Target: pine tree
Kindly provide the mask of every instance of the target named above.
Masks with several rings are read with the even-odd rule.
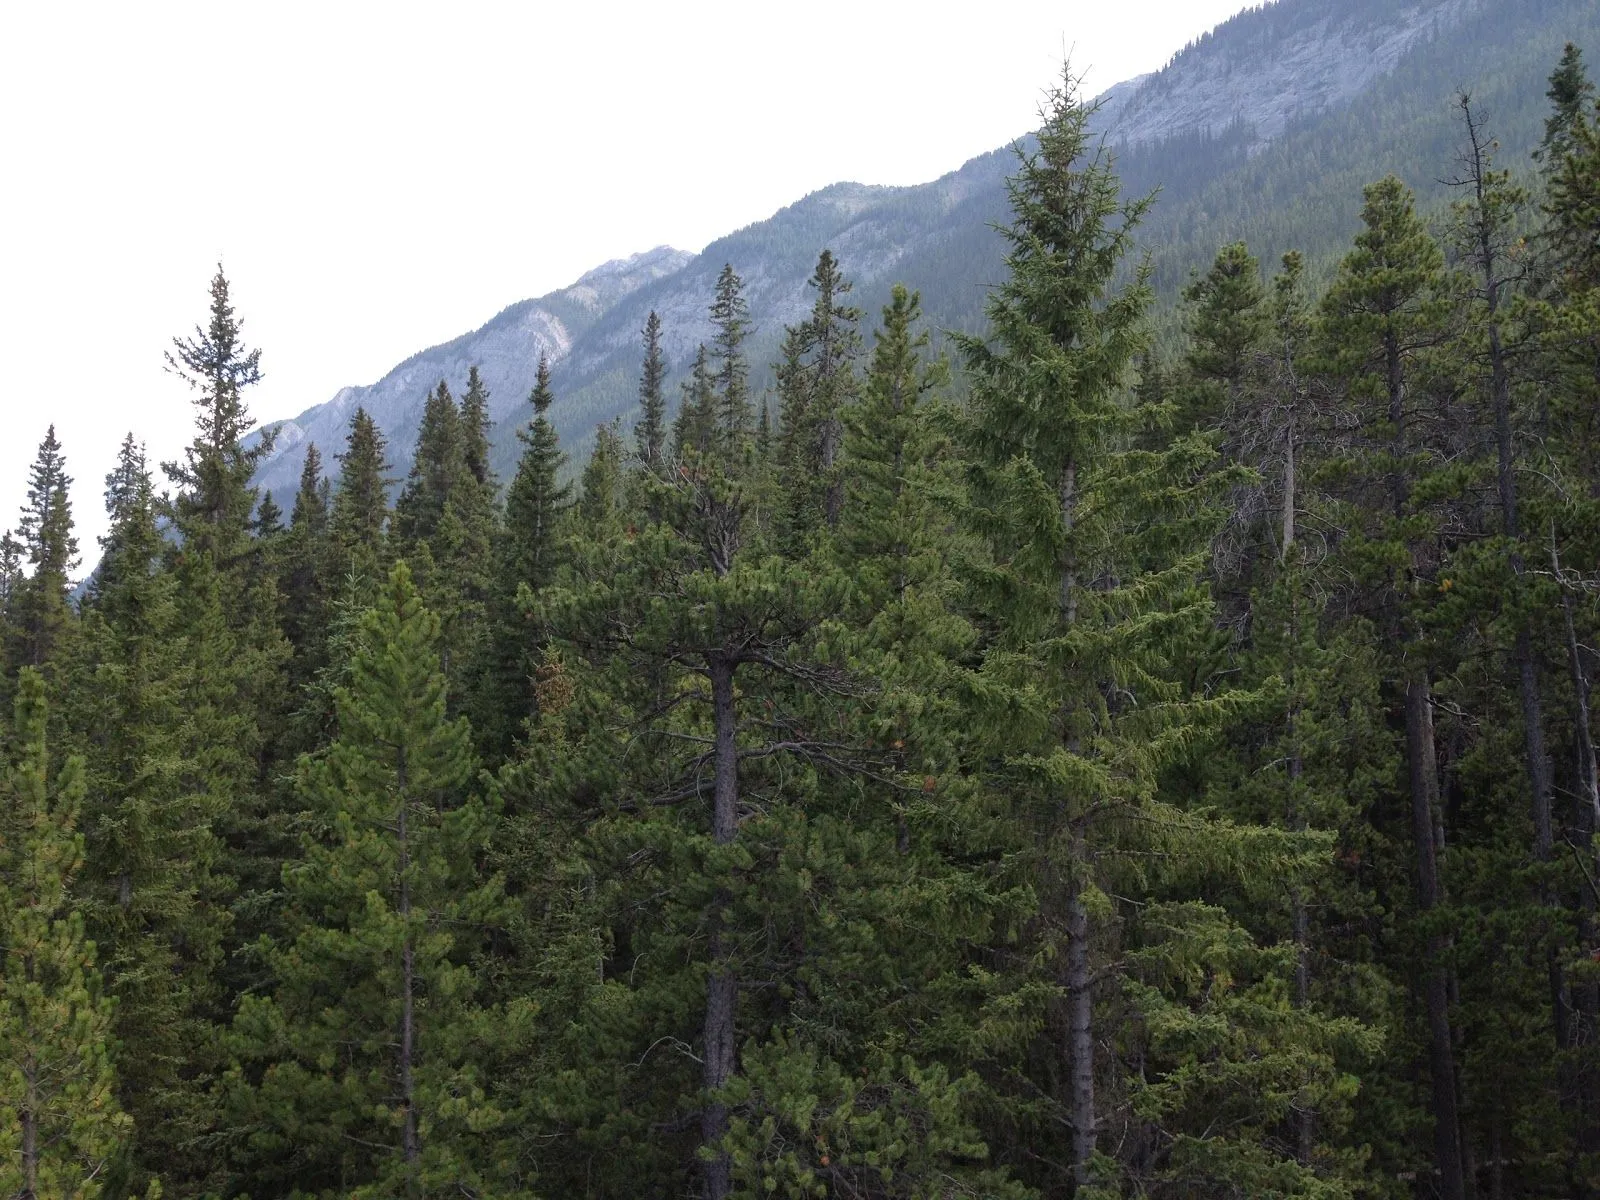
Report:
[[[65,461],[52,424],[42,442],[30,472],[27,498],[17,527],[31,571],[26,579],[14,585],[8,598],[8,616],[14,632],[9,656],[14,669],[24,665],[41,668],[50,660],[71,621],[69,599],[70,573],[79,560],[73,529]]]
[[[84,790],[82,761],[72,758],[51,779],[43,680],[32,667],[22,669],[4,774],[0,779],[0,945],[6,949],[0,1001],[0,1189],[17,1197],[99,1196],[99,1177],[128,1131],[128,1119],[117,1108],[112,1058],[112,1004],[101,990],[94,944],[88,940],[72,888],[83,857],[83,840],[75,828]]]
[[[566,579],[540,597],[523,594],[553,638],[541,675],[540,711],[519,759],[501,778],[520,838],[509,851],[528,895],[529,923],[552,932],[569,972],[535,971],[547,1011],[567,1014],[547,1030],[583,1069],[549,1083],[543,1119],[612,1154],[550,1165],[552,1185],[620,1190],[642,1177],[678,1192],[698,1173],[703,1193],[719,1198],[776,1189],[797,1195],[826,1184],[886,1196],[954,1186],[989,1195],[1013,1194],[975,1164],[986,1152],[970,1125],[967,1069],[910,1057],[895,1023],[938,1007],[919,986],[914,1002],[886,979],[920,980],[919,968],[901,975],[879,939],[879,922],[933,920],[929,896],[903,910],[898,811],[864,781],[881,771],[888,794],[898,791],[887,755],[862,744],[874,724],[860,710],[869,688],[847,665],[854,642],[839,629],[848,581],[840,567],[816,557],[798,563],[764,553],[740,486],[713,459],[660,485],[663,520],[577,556]],[[572,828],[587,884],[577,897],[551,893],[543,867]],[[620,1047],[608,1058],[581,1049],[596,1044]],[[693,1056],[658,1052],[681,1042]]]
[[[640,417],[635,429],[636,455],[647,470],[656,471],[660,469],[666,449],[666,402],[664,392],[666,369],[661,342],[661,320],[653,309],[649,314],[643,332],[645,354],[639,387]]]
[[[271,995],[244,998],[231,1037],[240,1065],[230,1081],[231,1118],[246,1144],[256,1186],[338,1196],[421,1196],[446,1187],[517,1195],[517,1187],[495,1177],[501,1156],[496,1144],[507,1119],[484,1096],[491,1076],[481,1055],[515,1048],[518,1014],[485,1010],[473,1000],[475,932],[498,917],[500,881],[480,877],[476,868],[493,831],[490,813],[469,791],[474,772],[470,732],[463,720],[448,720],[438,649],[439,623],[422,605],[406,565],[399,563],[361,620],[346,685],[338,691],[338,735],[326,752],[303,762],[299,783],[315,818],[299,859],[282,873],[292,902],[292,933],[260,946],[276,982]]]

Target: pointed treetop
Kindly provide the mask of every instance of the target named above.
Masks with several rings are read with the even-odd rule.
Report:
[[[666,371],[661,342],[661,320],[653,309],[648,316],[643,332],[645,354],[639,389],[641,415],[635,432],[638,458],[651,468],[659,463],[664,453],[666,433],[665,418],[666,404],[663,390]]]
[[[529,398],[537,417],[544,417],[554,400],[554,395],[551,387],[549,362],[547,354],[541,351],[536,370],[536,381]]]

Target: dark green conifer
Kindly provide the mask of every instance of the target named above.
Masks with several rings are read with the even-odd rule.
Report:
[[[698,348],[689,378],[682,383],[679,411],[673,425],[673,457],[682,463],[691,452],[704,455],[710,452],[716,432],[716,396],[707,347],[702,343]]]
[[[352,418],[344,454],[338,456],[341,471],[329,518],[329,534],[332,550],[332,563],[341,592],[349,592],[352,585],[358,589],[376,583],[378,573],[390,555],[386,535],[389,513],[387,496],[388,480],[384,437],[365,408],[358,408]]]
[[[622,512],[625,458],[626,453],[618,421],[597,426],[594,448],[581,476],[579,497],[576,508],[583,537],[601,539],[613,531]]]
[[[490,759],[505,756],[533,709],[532,681],[539,639],[516,597],[524,584],[536,593],[550,584],[558,567],[561,521],[570,504],[570,485],[560,482],[566,460],[548,413],[554,399],[547,357],[541,355],[530,400],[536,416],[518,435],[524,447],[506,498],[504,520],[493,554],[493,577],[488,604],[489,622],[483,668],[478,671],[477,694],[471,710],[478,723],[480,744]]]
[[[13,631],[9,657],[13,670],[24,665],[39,668],[47,665],[70,624],[71,612],[68,597],[71,584],[70,574],[78,561],[78,547],[74,536],[65,460],[52,424],[42,442],[30,471],[27,495],[17,528],[30,570],[26,578],[14,585],[8,601],[8,619]]]
[[[1356,419],[1356,469],[1347,473],[1343,496],[1357,508],[1363,536],[1350,542],[1358,576],[1370,590],[1367,606],[1378,615],[1404,721],[1404,751],[1418,911],[1434,931],[1425,940],[1421,985],[1429,1060],[1434,1165],[1445,1200],[1461,1200],[1466,1195],[1448,973],[1449,938],[1430,916],[1445,900],[1435,833],[1439,823],[1439,755],[1434,723],[1433,664],[1423,628],[1428,580],[1438,566],[1433,535],[1442,512],[1418,482],[1438,466],[1449,427],[1440,406],[1424,404],[1429,353],[1444,343],[1450,304],[1442,251],[1415,210],[1414,197],[1401,181],[1391,176],[1366,188],[1362,228],[1322,303],[1320,338],[1327,372],[1343,382]]]
[[[521,1010],[493,1012],[474,1001],[481,932],[499,917],[501,883],[477,870],[493,829],[490,813],[471,791],[474,771],[470,732],[464,720],[449,720],[438,651],[439,622],[423,606],[404,563],[397,563],[359,624],[345,686],[337,690],[338,735],[327,751],[302,763],[299,785],[314,818],[299,861],[284,865],[283,880],[291,901],[290,932],[259,947],[275,979],[271,994],[244,997],[231,1036],[240,1067],[229,1081],[230,1116],[257,1186],[288,1192],[365,1197],[420,1196],[447,1189],[512,1196],[524,1193],[501,1172],[507,1116],[486,1098],[494,1057],[515,1050]]]
[[[53,773],[46,741],[47,715],[43,680],[31,666],[20,672],[14,718],[4,742],[4,772],[0,776],[0,945],[6,950],[0,968],[0,1191],[15,1197],[99,1197],[102,1173],[128,1131],[129,1120],[117,1107],[113,1061],[112,1001],[101,988],[94,943],[86,938],[83,915],[74,897],[74,882],[83,860],[83,840],[76,827],[84,789],[82,760],[71,758]]]
[[[1233,243],[1222,250],[1207,273],[1187,287],[1182,296],[1190,306],[1188,317],[1189,347],[1186,360],[1191,386],[1181,405],[1176,424],[1180,430],[1216,427],[1240,401],[1253,373],[1269,321],[1266,289],[1261,280],[1259,263],[1243,243]]]
[[[1546,96],[1552,109],[1545,120],[1543,139],[1536,155],[1545,165],[1546,171],[1559,170],[1563,160],[1572,147],[1572,135],[1582,124],[1591,119],[1591,114],[1586,111],[1592,104],[1594,86],[1588,75],[1581,49],[1569,41],[1556,68],[1551,75]]]
[[[180,490],[174,508],[175,521],[189,552],[212,555],[220,569],[228,570],[241,551],[256,504],[256,493],[250,482],[260,459],[271,450],[273,439],[268,433],[252,448],[244,447],[244,437],[253,424],[242,392],[260,381],[260,348],[247,348],[231,301],[229,284],[220,265],[211,283],[210,321],[203,327],[197,326],[192,337],[176,338],[166,356],[167,368],[192,389],[197,413],[197,432],[181,463],[166,463],[163,468]]]
[[[666,368],[661,342],[661,320],[653,309],[649,314],[643,332],[645,354],[639,387],[640,415],[635,431],[637,457],[647,470],[659,471],[666,451],[666,403],[664,391]]]
[[[122,1108],[134,1119],[133,1133],[106,1178],[117,1195],[142,1190],[158,1176],[177,1188],[205,1179],[211,1167],[193,1143],[210,1128],[205,1092],[216,1068],[209,1019],[220,1006],[215,976],[230,919],[216,878],[220,851],[212,827],[222,813],[221,794],[208,792],[189,705],[196,692],[190,632],[178,625],[177,577],[162,568],[164,541],[157,522],[158,507],[143,451],[130,433],[105,484],[109,533],[101,541],[103,556],[85,606],[80,650],[65,668],[62,711],[68,744],[85,759],[85,861],[80,889],[87,930],[95,940],[109,992],[116,998],[114,1030],[121,1045],[139,1050],[122,1058],[117,1085]]]
[[[458,407],[445,382],[441,380],[425,401],[413,464],[394,510],[394,532],[400,557],[413,557],[418,547],[434,543],[453,495],[468,475]]]
[[[738,462],[742,457],[750,436],[752,415],[748,376],[750,370],[742,347],[751,330],[748,305],[742,294],[743,283],[730,264],[725,264],[718,277],[709,316],[714,330],[710,351],[709,371],[715,392],[715,435],[719,452],[728,463]]]
[[[843,501],[843,478],[840,459],[843,436],[842,414],[856,394],[855,361],[862,345],[857,327],[861,311],[847,302],[851,288],[830,251],[823,250],[808,286],[816,292],[811,315],[787,333],[778,378],[781,407],[782,442],[779,454],[779,477],[785,504],[785,537],[791,546],[802,543],[821,528],[836,526]]]

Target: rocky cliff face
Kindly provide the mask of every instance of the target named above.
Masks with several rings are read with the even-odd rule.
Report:
[[[295,486],[306,441],[315,439],[331,466],[353,407],[365,405],[388,437],[395,474],[404,474],[425,395],[441,378],[459,390],[472,363],[479,366],[492,393],[496,469],[505,480],[517,460],[515,430],[531,416],[526,401],[540,352],[552,359],[557,400],[551,415],[570,455],[581,462],[597,424],[633,412],[641,328],[651,308],[662,316],[669,367],[679,372],[710,333],[706,310],[718,270],[730,262],[744,279],[756,333],[750,346],[758,384],[783,329],[809,309],[807,280],[822,247],[832,248],[856,286],[855,301],[872,314],[896,280],[920,288],[934,328],[977,328],[986,289],[1000,276],[1002,247],[990,226],[1005,217],[1004,177],[1015,161],[1011,151],[997,149],[926,185],[896,188],[841,183],[823,189],[693,255],[663,247],[600,267],[565,290],[510,306],[479,330],[413,356],[370,387],[342,389],[333,399],[281,425],[274,458],[263,467],[259,481],[282,496]],[[1388,76],[1429,76],[1411,107],[1428,109],[1420,119],[1448,122],[1448,92],[1458,85],[1459,46],[1502,57],[1497,39],[1533,29],[1549,40],[1578,34],[1572,13],[1586,11],[1582,0],[1284,0],[1241,13],[1174,57],[1164,70],[1117,86],[1103,96],[1098,126],[1123,153],[1119,164],[1131,189],[1166,188],[1147,244],[1191,242],[1255,235],[1239,220],[1215,233],[1219,204],[1213,193],[1247,162],[1269,161],[1261,152],[1323,128],[1330,145],[1352,141],[1338,115],[1384,90]],[[1542,92],[1543,46],[1522,66],[1515,87],[1535,97]],[[1319,182],[1289,169],[1299,193],[1272,197],[1276,222]],[[1315,251],[1317,237],[1341,245],[1346,231],[1317,229],[1294,243]],[[1160,263],[1165,279],[1180,278],[1194,263]],[[1358,204],[1360,179],[1349,190]]]
[[[1281,135],[1289,124],[1347,105],[1383,77],[1417,44],[1454,28],[1488,0],[1413,0],[1334,4],[1324,0],[1285,0],[1274,7],[1241,13],[1181,52],[1164,70],[1113,88],[1102,98],[1102,118],[1111,142],[1133,146],[1196,134],[1215,137],[1232,127],[1243,127],[1257,147]]]

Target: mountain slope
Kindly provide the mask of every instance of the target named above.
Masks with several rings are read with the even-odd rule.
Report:
[[[1576,0],[1285,0],[1241,13],[1181,52],[1161,71],[1110,89],[1098,117],[1130,194],[1162,190],[1142,233],[1166,299],[1225,242],[1242,237],[1267,258],[1293,246],[1326,260],[1346,244],[1356,222],[1362,184],[1393,170],[1435,201],[1450,169],[1455,133],[1451,104],[1457,88],[1468,87],[1515,158],[1527,154],[1542,121],[1544,80],[1566,39],[1600,44],[1600,11]],[[260,480],[275,489],[293,486],[306,438],[336,449],[351,408],[366,403],[389,438],[397,472],[407,463],[422,399],[440,377],[459,387],[471,362],[479,362],[494,396],[495,468],[506,478],[516,461],[515,429],[530,416],[525,400],[539,351],[551,353],[559,397],[552,414],[569,453],[581,460],[597,424],[619,416],[631,422],[641,326],[652,307],[663,318],[669,366],[680,370],[710,330],[705,312],[716,273],[728,262],[744,277],[755,328],[750,350],[759,383],[785,326],[809,308],[806,281],[820,249],[831,247],[856,285],[856,301],[872,314],[896,281],[921,289],[929,319],[940,328],[979,328],[986,289],[1001,276],[1003,245],[991,226],[1006,216],[1004,180],[1015,154],[1002,148],[929,183],[897,188],[841,183],[821,190],[691,256],[664,249],[606,266],[553,296],[512,306],[481,329],[412,358],[370,388],[349,389],[284,426],[280,450]]]

